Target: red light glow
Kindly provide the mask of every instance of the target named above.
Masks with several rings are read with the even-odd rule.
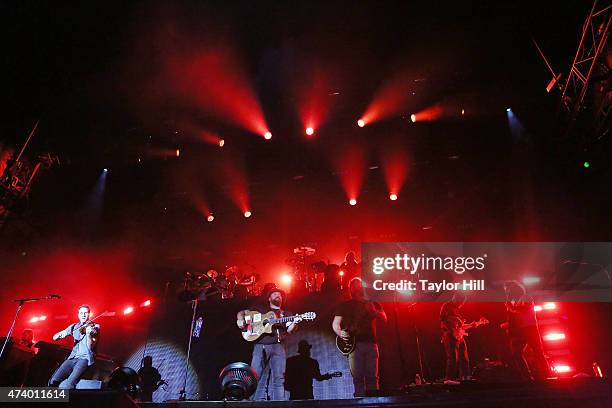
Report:
[[[127,315],[133,312],[134,310],[135,309],[131,306],[128,307],[123,310],[123,314],[126,315]]]
[[[243,214],[245,218],[247,218],[251,217],[252,214],[250,210],[249,212],[248,210],[243,213],[245,214]]]
[[[393,193],[392,192],[389,196],[390,200],[395,201],[399,198],[398,197],[397,194]]]
[[[218,142],[218,146],[221,147],[223,147],[225,143],[224,139],[220,139]]]
[[[557,341],[566,339],[566,337],[564,333],[554,332],[550,333],[547,333],[547,334],[543,336],[543,339],[547,341]]]
[[[286,284],[290,284],[292,281],[292,276],[287,274],[283,274],[281,277],[281,279],[282,283]]]
[[[389,118],[400,113],[407,103],[412,95],[412,89],[413,81],[410,80],[407,75],[400,74],[383,84],[380,88],[367,108],[361,118],[365,123],[369,124]]]
[[[363,128],[365,125],[365,121],[361,119],[360,118],[357,122],[358,126]]]
[[[151,300],[146,300],[143,304],[144,307],[147,307],[151,305]]]
[[[261,136],[267,132],[267,127],[260,104],[248,79],[241,66],[231,52],[231,47],[228,43],[207,49],[191,50],[185,52],[169,51],[166,60],[167,65],[165,72],[166,78],[159,78],[162,82],[167,84],[170,91],[175,93],[182,98],[190,100],[201,110],[213,115],[224,121],[238,126]]]
[[[443,116],[444,110],[440,105],[434,105],[414,114],[411,115],[411,122],[422,122],[433,121],[439,119]]]
[[[39,321],[39,317],[33,317],[30,319],[30,323],[35,323]]]
[[[272,137],[272,133],[268,131],[267,130],[264,134],[264,138],[267,140],[270,140]]]
[[[311,127],[307,127],[305,131],[306,135],[311,136],[314,134],[314,129]]]
[[[43,315],[44,316],[40,316],[39,319],[41,321],[45,321],[47,318],[47,316]]]
[[[175,155],[177,156],[175,157],[179,157],[180,155],[180,149],[176,149]]]
[[[357,204],[357,200],[355,199],[351,199],[350,198],[349,203],[351,206],[355,206]]]
[[[214,220],[214,216],[211,214],[207,216],[207,222],[213,222]]]
[[[571,367],[568,365],[555,365],[554,367],[553,365],[553,370],[557,373],[567,373],[573,371]]]

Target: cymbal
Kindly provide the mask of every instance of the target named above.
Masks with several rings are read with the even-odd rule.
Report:
[[[317,252],[314,248],[306,246],[300,246],[302,247],[297,247],[293,249],[293,253],[297,255],[304,256],[310,256],[315,254]]]

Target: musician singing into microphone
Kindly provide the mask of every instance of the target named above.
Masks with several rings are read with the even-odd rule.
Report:
[[[90,309],[88,305],[81,305],[78,309],[78,316],[79,322],[72,324],[65,329],[53,335],[53,340],[56,341],[64,338],[68,336],[72,336],[74,340],[73,348],[69,356],[59,367],[54,373],[49,381],[49,386],[59,386],[59,388],[74,389],[80,378],[89,366],[93,365],[95,360],[95,351],[97,346],[100,330],[100,325],[88,322],[90,315]]]
[[[386,323],[387,319],[385,311],[379,303],[367,301],[361,278],[355,277],[349,283],[349,288],[351,299],[340,304],[337,309],[332,324],[332,328],[337,335],[344,340],[350,340],[354,335],[355,348],[349,355],[349,362],[355,390],[354,397],[364,396],[367,390],[379,390],[378,375],[378,367],[379,353],[376,335],[376,320]]]
[[[298,317],[284,324],[278,324],[274,326],[271,334],[265,333],[255,341],[251,365],[255,370],[259,379],[268,365],[268,363],[271,370],[269,379],[271,391],[270,399],[275,400],[285,400],[284,379],[286,364],[286,353],[283,341],[289,333],[292,333],[301,319],[302,318]],[[272,310],[278,319],[292,314],[282,308],[285,297],[285,292],[273,285],[266,293],[267,304],[263,305],[256,305],[251,308],[265,314]],[[240,329],[244,329],[246,325],[244,310],[237,313],[237,324]]]

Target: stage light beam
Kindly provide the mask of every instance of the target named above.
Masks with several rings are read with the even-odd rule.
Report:
[[[265,132],[264,137],[266,140],[270,140],[272,137],[272,133],[270,131],[266,131],[268,132]]]
[[[393,193],[392,192],[389,196],[389,199],[392,201],[396,201],[398,198],[397,194]]]
[[[417,118],[415,114],[411,114],[410,117],[411,122],[415,123],[417,119]]]
[[[146,307],[147,307],[151,305],[151,300],[145,300],[147,301],[143,302],[141,306]]]
[[[213,222],[214,220],[214,216],[211,214],[207,216],[207,222]]]
[[[355,206],[357,204],[357,200],[353,198],[349,200],[349,204],[352,206]]]
[[[245,211],[243,215],[244,215],[245,218],[247,218],[251,217],[252,213],[251,212],[247,210],[248,211]]]
[[[361,119],[360,118],[357,122],[358,126],[362,128],[365,126],[365,121]]]

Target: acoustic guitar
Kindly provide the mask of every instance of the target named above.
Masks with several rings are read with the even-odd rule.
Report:
[[[250,341],[254,341],[264,334],[271,334],[272,332],[273,325],[290,322],[297,319],[306,320],[313,320],[317,317],[315,312],[311,312],[278,318],[273,311],[263,313],[256,311],[252,311],[246,310],[244,316],[245,324],[242,330],[242,335],[245,340]]]

